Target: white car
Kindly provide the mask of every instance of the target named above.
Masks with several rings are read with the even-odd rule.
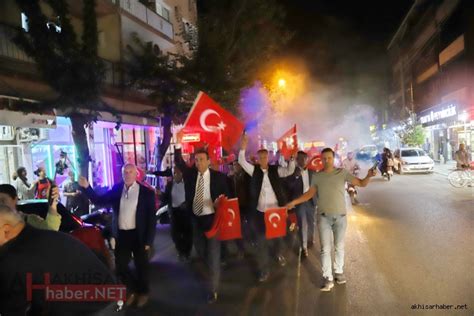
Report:
[[[396,171],[401,174],[406,173],[432,173],[434,169],[434,162],[427,154],[423,149],[417,148],[403,148],[396,150],[394,154],[395,160],[394,162]]]

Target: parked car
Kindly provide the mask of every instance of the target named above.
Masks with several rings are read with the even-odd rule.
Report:
[[[432,173],[434,169],[434,162],[423,149],[414,147],[409,148],[405,148],[397,149],[394,153],[394,168],[396,172],[400,174],[409,173]]]
[[[375,145],[366,145],[362,147],[356,152],[356,159],[359,160],[372,161],[377,154],[378,153],[377,146]]]

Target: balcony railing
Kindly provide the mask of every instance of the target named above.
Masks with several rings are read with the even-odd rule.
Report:
[[[12,38],[14,37],[16,30],[12,27],[4,25],[0,25],[0,56],[9,58],[14,59],[20,61],[29,62],[33,63],[34,61],[21,49],[13,42]]]
[[[115,2],[120,1],[120,7],[124,10],[153,28],[159,31],[171,39],[175,38],[174,37],[173,25],[155,12],[151,10],[137,0],[112,0]]]

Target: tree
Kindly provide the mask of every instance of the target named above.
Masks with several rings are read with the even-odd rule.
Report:
[[[160,157],[164,156],[171,140],[171,122],[180,120],[189,109],[198,92],[203,90],[223,106],[236,113],[242,89],[253,84],[257,78],[260,69],[291,36],[285,29],[283,20],[284,14],[280,6],[271,0],[207,0],[198,2],[197,35],[193,32],[182,34],[190,54],[183,55],[167,54],[156,56],[151,43],[143,43],[136,35],[135,39],[136,47],[130,47],[130,56],[128,67],[132,84],[146,92],[158,105],[163,115],[164,137],[159,149]]]
[[[423,145],[425,141],[425,133],[423,127],[420,125],[407,125],[407,127],[402,131],[400,136],[402,143],[406,145],[415,147],[419,147]]]
[[[43,80],[57,92],[58,96],[55,100],[32,105],[22,102],[16,105],[17,109],[27,112],[33,110],[43,112],[52,107],[58,109],[71,119],[74,142],[77,148],[79,168],[82,175],[87,176],[90,157],[85,128],[97,119],[99,111],[103,110],[115,113],[112,109],[101,101],[100,97],[102,85],[104,79],[105,67],[97,54],[98,36],[95,8],[96,0],[84,0],[82,10],[83,33],[79,41],[71,23],[68,4],[66,0],[45,0],[44,2],[49,5],[57,18],[53,22],[44,14],[40,5],[40,0],[15,0],[18,6],[28,19],[28,32],[19,27],[13,41],[35,61],[38,70]]]

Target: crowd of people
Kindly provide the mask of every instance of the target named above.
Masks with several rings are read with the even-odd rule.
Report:
[[[315,229],[317,224],[321,246],[321,257],[323,277],[321,291],[330,291],[335,282],[342,284],[346,282],[344,271],[344,237],[347,224],[345,198],[346,183],[356,186],[366,186],[376,171],[371,169],[363,180],[355,177],[353,171],[334,167],[335,152],[329,148],[324,149],[321,154],[324,170],[317,173],[307,169],[308,155],[301,150],[282,166],[270,163],[267,149],[258,149],[256,162],[249,162],[247,158],[248,136],[243,136],[237,160],[231,163],[227,174],[213,170],[208,152],[204,150],[195,151],[192,166],[183,159],[180,146],[181,132],[175,150],[175,166],[173,170],[154,172],[158,176],[171,178],[161,199],[161,205],[167,205],[171,221],[171,234],[179,259],[184,262],[189,262],[193,247],[198,257],[206,263],[208,274],[205,283],[207,302],[214,303],[218,298],[222,265],[229,256],[229,244],[235,244],[239,258],[243,259],[249,256],[255,260],[257,282],[266,282],[270,275],[273,261],[282,267],[288,264],[285,256],[286,244],[283,238],[266,239],[265,212],[273,208],[283,207],[296,215],[296,222],[288,224],[288,231],[295,236],[303,258],[307,257],[315,241]],[[11,292],[12,280],[4,275],[34,271],[32,260],[39,260],[40,271],[64,271],[56,265],[70,257],[68,261],[79,260],[84,266],[80,269],[75,265],[63,264],[76,272],[87,267],[109,279],[110,269],[104,270],[104,264],[99,269],[97,257],[82,254],[88,249],[79,246],[74,238],[57,232],[62,219],[56,210],[60,191],[46,176],[44,169],[37,170],[38,180],[29,184],[25,168],[17,171],[16,186],[0,185],[0,263],[4,268],[0,289],[0,295],[15,305],[2,302],[0,312],[8,313],[16,308],[58,310],[71,312],[63,306],[42,300],[29,302],[25,301],[21,286],[17,292]],[[63,188],[69,210],[74,211],[72,198],[82,195],[91,201],[94,205],[111,207],[113,211],[111,247],[115,253],[115,271],[118,278],[127,288],[126,306],[144,307],[149,300],[150,280],[150,253],[155,238],[156,212],[155,193],[153,188],[138,181],[138,168],[131,163],[122,167],[122,181],[104,194],[98,195],[91,187],[87,179],[81,176],[77,183],[72,172]],[[214,222],[218,197],[238,198],[243,239],[221,242],[215,237],[205,237]],[[17,200],[31,198],[46,198],[51,202],[45,219],[35,215],[26,215],[16,210]],[[58,234],[62,244],[50,242],[52,234]],[[40,252],[55,253],[47,258],[39,257]],[[46,242],[52,244],[48,251],[43,249]],[[133,257],[135,270],[131,270],[129,264]],[[331,259],[331,252],[335,248],[334,266]],[[22,263],[16,266],[15,262],[19,257]],[[75,305],[76,311],[85,311]],[[38,246],[34,252],[30,248]]]

